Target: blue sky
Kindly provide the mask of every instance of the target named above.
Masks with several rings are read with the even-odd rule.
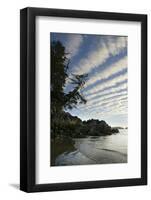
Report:
[[[127,108],[128,104],[127,99],[127,91],[128,93],[127,84],[127,37],[123,36],[96,35],[82,34],[60,33],[51,33],[51,40],[57,40],[61,41],[65,48],[68,55],[67,55],[70,60],[69,71],[70,76],[72,76],[71,73],[76,74],[88,74],[86,82],[81,92],[87,101],[87,103],[78,105],[77,108],[71,109],[73,110],[68,110],[72,115],[80,117],[83,120],[94,119],[105,120],[109,125],[114,126],[127,126]],[[65,93],[73,89],[69,81],[67,80],[65,89],[64,87]]]

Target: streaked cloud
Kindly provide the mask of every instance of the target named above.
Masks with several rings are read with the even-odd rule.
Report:
[[[99,96],[105,96],[109,94],[116,93],[117,93],[122,90],[127,90],[127,81],[121,81],[123,82],[119,82],[121,83],[117,85],[119,86],[114,86],[116,87],[113,86],[105,88],[103,89],[105,90],[101,90],[97,92],[90,95],[88,95],[86,96],[88,100],[94,99]]]
[[[86,99],[88,103],[77,105],[77,108],[67,111],[72,114],[80,117],[85,120],[92,118],[107,119],[109,118],[112,126],[112,121],[118,122],[124,126],[127,125],[128,95],[128,68],[127,45],[127,37],[121,36],[117,36],[97,35],[67,34],[59,35],[59,38],[62,38],[62,41],[65,46],[66,52],[70,53],[68,56],[72,64],[69,70],[71,74],[70,75],[72,78],[72,74],[88,74],[88,77],[85,83],[84,88],[80,91]],[[73,89],[69,79],[67,79],[65,89],[67,92]]]
[[[91,103],[88,105],[82,108],[84,111],[84,109],[88,109],[90,110],[95,108],[99,109],[97,108],[102,108],[99,106],[104,106],[102,107],[106,106],[104,105],[109,106],[109,104],[113,102],[115,103],[116,101],[120,102],[118,101],[125,100],[127,98],[127,94],[126,92],[122,92],[124,93],[120,95],[115,95],[111,97],[107,98],[105,98],[98,100],[95,102],[93,104],[93,101],[91,105]]]
[[[127,80],[127,72],[111,79],[107,80],[100,84],[101,83],[96,83],[98,84],[91,86],[93,87],[88,90],[89,91],[84,92],[84,93],[86,96],[91,95],[97,94],[103,90],[104,90],[109,87],[114,87],[119,83]]]
[[[86,108],[90,107],[94,105],[97,105],[101,102],[103,102],[107,100],[112,100],[117,97],[122,96],[127,94],[127,90],[122,91],[117,93],[108,94],[104,96],[106,97],[100,97],[101,95],[97,97],[96,98],[91,100],[89,98]]]
[[[108,37],[103,36],[103,39],[101,39],[99,45],[98,43],[98,47],[92,51],[88,53],[87,57],[81,59],[77,65],[75,67],[73,73],[81,74],[86,73],[88,73],[98,66],[103,64],[110,56],[114,56],[120,53],[120,51],[124,49],[126,47],[127,43],[127,37],[112,37],[108,36]]]
[[[122,71],[122,70],[127,69],[127,56],[125,56],[125,57],[110,65],[106,68],[105,67],[102,71],[101,69],[100,72],[95,73],[95,75],[88,80],[85,85],[85,89],[88,86],[93,84],[98,81],[102,79],[106,79],[111,76]]]

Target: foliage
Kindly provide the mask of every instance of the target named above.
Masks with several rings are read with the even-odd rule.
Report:
[[[53,137],[59,133],[59,129],[61,133],[66,126],[66,123],[64,117],[63,110],[67,109],[71,109],[77,105],[79,103],[86,103],[85,99],[82,95],[80,91],[83,87],[85,83],[85,79],[87,75],[83,74],[79,75],[75,74],[72,74],[72,78],[69,78],[70,75],[68,74],[69,62],[70,62],[65,51],[65,48],[60,41],[53,41],[51,44],[51,119],[52,133]],[[67,80],[70,80],[70,83],[75,87],[70,92],[66,94],[64,91],[64,88]],[[65,123],[60,126],[59,121],[63,121]],[[72,129],[72,127],[69,128]]]
[[[86,101],[86,100],[82,95],[80,91],[83,87],[85,83],[85,80],[87,76],[86,74],[80,75],[76,75],[72,74],[73,78],[70,78],[71,84],[75,86],[74,89],[67,94],[65,96],[65,108],[70,109],[72,109],[74,106],[75,108],[78,103],[82,104],[83,102],[85,105]]]
[[[71,109],[77,105],[79,103],[86,103],[85,99],[80,92],[80,91],[83,87],[85,83],[85,79],[87,75],[83,74],[82,75],[72,74],[72,78],[70,78],[69,77],[68,71],[69,65],[69,60],[66,55],[65,48],[59,41],[53,41],[51,44],[51,100],[52,104],[51,108],[53,113],[59,113],[61,110],[66,109]],[[64,89],[66,81],[68,80],[70,79],[71,83],[74,87],[74,89],[68,93],[69,94],[64,93]]]

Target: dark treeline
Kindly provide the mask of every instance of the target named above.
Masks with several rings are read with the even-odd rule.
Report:
[[[51,134],[54,139],[57,135],[57,137],[68,136],[66,137],[78,138],[90,136],[101,136],[108,135],[119,132],[117,128],[111,128],[106,122],[102,120],[92,119],[86,121],[82,121],[82,120],[75,116],[72,116],[70,113],[66,112],[61,112],[60,115],[61,120],[56,121],[53,123],[52,124],[52,130]]]
[[[88,75],[86,74],[69,74],[69,67],[70,61],[67,57],[67,53],[65,52],[65,48],[60,41],[52,41],[51,44],[51,139],[58,137],[64,136],[76,138],[74,137],[85,137],[89,135],[94,136],[98,136],[110,134],[119,132],[117,128],[111,128],[105,121],[101,120],[101,121],[93,119],[87,121],[83,121],[77,117],[70,114],[66,111],[75,108],[79,104],[86,104],[86,98],[82,95],[81,90],[83,88]],[[67,93],[64,92],[65,83],[68,80],[72,86],[72,90]]]

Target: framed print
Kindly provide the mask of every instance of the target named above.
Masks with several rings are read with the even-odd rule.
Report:
[[[26,8],[21,10],[20,15],[20,128],[20,189],[27,192],[33,192],[76,189],[81,189],[143,185],[147,185],[147,16],[142,14],[129,14],[55,9],[39,8]]]

